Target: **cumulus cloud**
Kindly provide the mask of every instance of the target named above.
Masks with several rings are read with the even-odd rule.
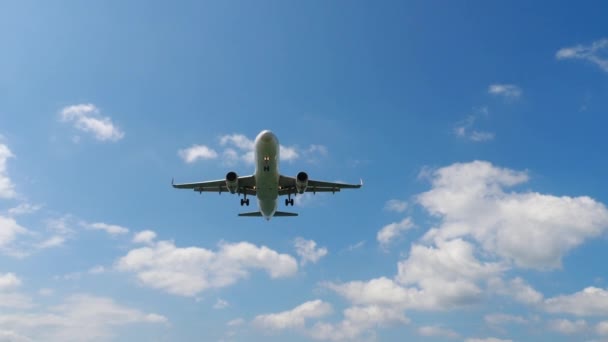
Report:
[[[21,280],[13,273],[8,273],[4,274],[0,274],[0,291],[3,291],[15,289],[21,285]]]
[[[63,122],[72,122],[75,128],[81,131],[93,134],[96,139],[102,141],[112,141],[114,142],[122,139],[125,134],[120,128],[113,123],[110,117],[102,116],[100,111],[95,105],[88,103],[90,104],[81,104],[64,107],[60,112],[60,117]]]
[[[593,287],[587,287],[581,291],[568,295],[562,295],[546,299],[545,304],[546,311],[553,313],[564,313],[579,316],[608,316],[608,291],[604,289]]]
[[[551,269],[560,267],[562,258],[567,252],[583,243],[587,239],[599,236],[608,226],[608,211],[604,205],[586,196],[575,197],[547,195],[533,192],[504,191],[507,189],[526,182],[528,178],[527,173],[496,167],[489,162],[476,161],[469,163],[458,163],[432,172],[432,189],[418,196],[417,200],[430,214],[440,219],[439,226],[429,231],[425,237],[426,241],[439,241],[462,237],[469,237],[480,243],[485,251],[510,261],[520,267],[540,269]]]
[[[367,333],[373,336],[373,328],[380,326],[386,326],[400,324],[407,324],[411,321],[404,316],[403,312],[397,308],[373,305],[367,306],[355,306],[345,309],[343,313],[344,319],[337,323],[318,322],[311,328],[309,333],[312,338],[320,340],[325,340],[340,341],[356,339]]]
[[[504,97],[504,98],[512,100],[517,99],[522,96],[522,92],[521,88],[516,85],[512,84],[493,84],[488,87],[488,93],[495,95]]]
[[[218,157],[218,153],[214,150],[204,145],[192,145],[191,147],[184,149],[180,149],[177,154],[187,163],[193,163],[199,160],[204,160],[215,159]]]
[[[9,158],[13,158],[14,156],[8,146],[0,143],[0,198],[14,198],[16,195],[13,184],[11,180],[8,175],[7,168],[7,162]]]
[[[412,245],[409,257],[398,264],[398,273],[396,277],[397,281],[405,285],[416,285],[424,291],[425,295],[432,299],[436,309],[443,309],[471,304],[481,299],[482,291],[479,285],[480,281],[498,275],[503,269],[500,264],[480,261],[475,257],[473,245],[461,239],[455,239],[447,241],[438,241],[437,247],[417,245]]]
[[[152,313],[146,313],[120,305],[110,298],[98,297],[85,294],[77,294],[68,297],[62,304],[46,309],[37,308],[37,311],[29,311],[17,313],[0,313],[0,330],[10,330],[22,336],[26,336],[32,340],[59,341],[73,340],[86,341],[98,340],[102,339],[107,340],[113,336],[117,327],[138,323],[148,323],[152,324],[167,323],[167,317]]]
[[[394,240],[398,238],[406,231],[414,227],[414,225],[410,217],[407,217],[402,220],[403,221],[391,223],[385,226],[378,231],[377,236],[377,241],[385,248]]]
[[[135,243],[148,244],[152,244],[157,236],[155,232],[150,230],[144,230],[146,231],[142,231],[135,234],[132,241]]]
[[[595,41],[588,45],[579,45],[563,48],[557,51],[556,56],[557,60],[568,59],[580,59],[585,60],[594,64],[601,68],[603,71],[608,72],[608,38],[604,38],[599,40]]]
[[[259,247],[247,242],[231,243],[220,243],[217,251],[196,247],[179,248],[171,241],[160,241],[152,245],[134,249],[116,262],[116,268],[121,271],[134,273],[142,285],[163,290],[169,293],[184,296],[193,296],[209,288],[219,288],[231,285],[241,279],[246,278],[253,269],[263,269],[273,278],[279,278],[292,276],[296,273],[298,268],[296,260],[288,254],[281,254],[265,246]]]
[[[422,326],[418,328],[418,334],[422,336],[429,337],[435,337],[454,338],[458,338],[459,334],[453,330],[445,328],[438,326]]]
[[[565,319],[555,319],[557,320],[552,320],[548,322],[548,328],[553,331],[563,334],[572,334],[584,332],[590,330],[586,321],[582,320],[573,321]]]
[[[318,247],[315,241],[311,240],[307,240],[301,237],[297,237],[294,242],[296,253],[300,257],[300,261],[301,265],[305,265],[307,262],[316,263],[329,252],[326,247]]]
[[[110,235],[114,236],[117,235],[127,234],[130,230],[126,228],[118,225],[108,224],[101,222],[96,222],[94,223],[82,223],[82,225],[86,228],[90,230],[100,230],[104,231]]]
[[[526,281],[519,277],[517,277],[508,281],[498,278],[493,278],[488,281],[488,287],[495,293],[511,297],[518,302],[529,305],[533,305],[540,304],[543,299],[543,295],[532,287]]]
[[[267,330],[302,329],[305,327],[306,320],[325,316],[331,313],[332,311],[331,305],[318,299],[316,300],[306,302],[290,310],[277,313],[259,315],[254,318],[253,323],[256,327]]]

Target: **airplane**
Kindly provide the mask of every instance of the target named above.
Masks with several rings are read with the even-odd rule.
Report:
[[[190,183],[175,184],[172,180],[172,187],[180,189],[191,189],[199,193],[206,192],[227,192],[244,196],[240,200],[241,206],[250,204],[248,195],[257,197],[259,211],[241,213],[237,216],[252,217],[264,217],[267,221],[274,217],[298,216],[298,213],[277,211],[278,203],[278,197],[286,195],[285,206],[294,205],[293,195],[302,194],[309,191],[314,194],[318,192],[338,192],[342,189],[351,189],[360,188],[363,184],[362,180],[359,184],[349,184],[311,180],[306,172],[299,172],[296,177],[284,176],[279,173],[279,155],[280,147],[279,142],[275,134],[268,130],[264,130],[257,135],[254,145],[254,151],[256,168],[253,175],[239,177],[233,170],[227,173],[225,179]]]

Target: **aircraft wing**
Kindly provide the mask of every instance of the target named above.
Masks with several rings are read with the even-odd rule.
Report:
[[[342,189],[354,189],[359,188],[363,185],[362,180],[360,184],[350,184],[334,182],[321,181],[313,180],[309,179],[307,185],[305,192],[331,192],[333,193],[338,192]],[[279,195],[293,194],[297,192],[296,187],[296,179],[293,177],[285,176],[281,175],[279,179]]]
[[[225,179],[221,179],[219,180],[206,181],[200,182],[188,183],[184,183],[176,184],[172,182],[172,187],[180,189],[191,189],[197,192],[229,192],[228,188],[227,188]],[[255,196],[256,195],[255,184],[255,179],[253,175],[248,176],[242,176],[238,178],[238,193],[244,193]]]

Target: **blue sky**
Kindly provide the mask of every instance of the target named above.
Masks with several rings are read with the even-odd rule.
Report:
[[[605,268],[608,222],[606,118],[608,107],[608,41],[604,2],[441,2],[437,1],[333,2],[163,2],[159,1],[51,2],[11,1],[0,6],[0,340],[191,341],[377,340],[382,341],[601,341],[608,338],[608,275]],[[229,170],[245,176],[254,170],[247,158],[252,139],[264,128],[274,131],[283,146],[281,172],[292,176],[304,170],[315,180],[366,181],[361,190],[301,197],[294,207],[300,217],[266,220],[236,217],[241,210],[237,196],[196,193],[171,189],[171,177],[181,182],[223,178]]]

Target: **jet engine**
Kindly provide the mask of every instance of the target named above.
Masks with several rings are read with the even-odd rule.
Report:
[[[231,171],[226,174],[226,186],[230,193],[234,194],[238,189],[238,176],[236,172],[232,171]]]
[[[296,177],[296,189],[299,194],[303,194],[306,190],[308,183],[308,176],[306,172],[299,172]]]

